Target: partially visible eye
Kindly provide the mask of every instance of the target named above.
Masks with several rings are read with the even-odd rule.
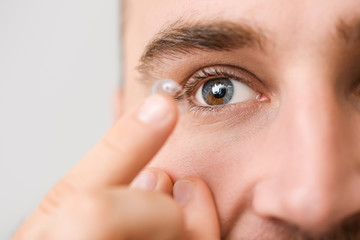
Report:
[[[201,85],[196,92],[194,96],[196,102],[202,105],[208,106],[211,105],[215,105],[232,104],[242,102],[253,99],[255,100],[258,94],[248,86],[244,83],[237,80],[230,79],[230,78],[221,77],[219,78],[213,78],[208,80]]]

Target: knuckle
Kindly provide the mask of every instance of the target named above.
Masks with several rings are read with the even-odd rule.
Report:
[[[103,145],[103,148],[109,150],[107,151],[112,152],[117,155],[118,155],[124,152],[123,145],[120,143],[119,143],[117,139],[113,138],[110,134],[107,134],[101,139],[100,144]]]
[[[64,180],[62,180],[56,184],[44,197],[42,201],[39,206],[39,210],[46,215],[51,215],[52,213],[60,208],[62,202],[68,197],[72,196],[76,191],[74,187],[68,182]]]

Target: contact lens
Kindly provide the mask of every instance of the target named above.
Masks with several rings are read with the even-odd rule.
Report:
[[[152,88],[152,93],[163,93],[170,96],[174,98],[176,98],[182,94],[183,88],[176,82],[170,79],[164,79],[156,81]]]
[[[183,99],[184,95],[184,91],[182,86],[173,80],[169,79],[163,79],[156,81],[152,87],[152,94],[158,93],[163,94],[165,94],[173,98],[177,101],[179,112],[181,114],[185,112],[187,108],[186,109],[187,106],[186,101]]]

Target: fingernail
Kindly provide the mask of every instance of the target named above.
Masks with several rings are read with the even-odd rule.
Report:
[[[188,201],[191,196],[192,191],[194,187],[193,183],[191,181],[187,180],[178,180],[174,185],[173,191],[174,197],[175,200],[181,205],[183,205]]]
[[[165,98],[155,94],[155,95],[150,96],[140,108],[137,113],[137,116],[139,120],[145,123],[156,123],[160,121],[163,121],[165,117],[167,117],[169,113],[169,104],[165,99]]]
[[[143,172],[142,172],[135,178],[131,184],[131,188],[135,189],[144,190],[151,190],[155,189],[158,180],[157,175],[151,172],[145,171]]]

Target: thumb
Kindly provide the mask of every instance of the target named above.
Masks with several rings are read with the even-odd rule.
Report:
[[[173,192],[175,200],[179,203],[183,210],[185,225],[186,239],[193,240],[207,239],[208,240],[220,240],[220,228],[215,204],[211,193],[205,182],[197,178],[185,178],[177,181],[174,185]]]

